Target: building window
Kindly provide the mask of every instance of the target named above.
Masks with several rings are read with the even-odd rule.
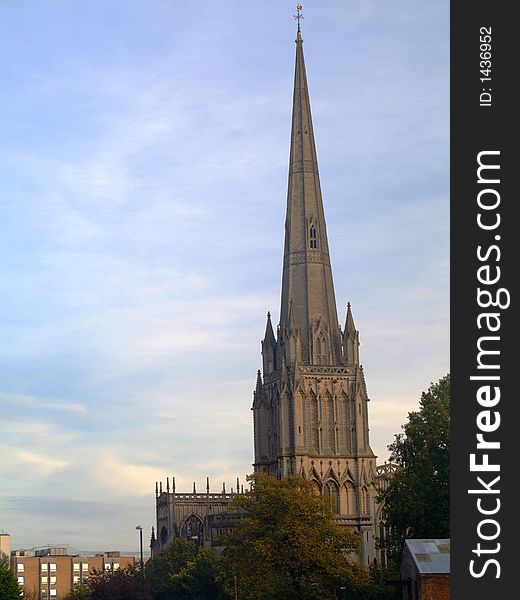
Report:
[[[48,569],[48,563],[42,563],[41,565],[41,569],[42,573],[43,571],[47,571]]]
[[[82,564],[82,571],[84,571],[88,572],[88,567],[89,569],[88,563],[84,562]]]
[[[332,514],[339,514],[339,497],[338,488],[335,482],[330,480],[325,484],[324,491],[324,495],[330,497],[330,506]]]
[[[50,592],[50,596],[53,597],[57,597],[57,590],[55,589],[51,589]]]
[[[51,576],[50,579],[50,583],[51,585],[55,585],[56,583],[56,576]]]
[[[119,569],[120,566],[119,563],[113,563],[113,569],[115,570]]]
[[[58,566],[54,563],[50,563],[50,570],[52,571],[56,571],[57,567]]]
[[[48,583],[48,579],[47,575],[42,575],[41,578],[41,582],[42,584],[46,584]]]
[[[18,576],[18,584],[22,586],[24,585],[24,576]]]
[[[73,578],[73,583],[75,584],[79,584],[80,582],[80,576],[76,575],[74,575]]]
[[[24,572],[24,563],[17,563],[17,571],[20,572]]]
[[[310,248],[312,249],[316,249],[317,247],[317,240],[316,229],[314,225],[311,225],[309,233]]]

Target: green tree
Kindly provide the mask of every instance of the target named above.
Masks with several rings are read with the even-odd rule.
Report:
[[[224,575],[221,569],[220,563],[216,556],[211,552],[201,549],[198,553],[194,560],[189,562],[186,567],[171,578],[173,597],[180,600],[227,600],[230,596],[226,593],[223,581]]]
[[[4,560],[0,560],[0,600],[20,600],[23,596],[15,574],[9,567],[8,563]]]
[[[197,555],[197,548],[195,544],[180,538],[174,538],[171,543],[167,546],[146,564],[145,573],[145,577],[153,591],[155,600],[168,600],[173,597],[175,584],[174,577],[186,569],[188,565],[194,561]]]
[[[267,599],[321,599],[335,598],[335,589],[344,584],[349,590],[366,587],[369,575],[361,566],[351,563],[345,558],[346,554],[357,550],[358,538],[350,531],[337,525],[324,499],[314,493],[310,482],[298,477],[289,477],[279,480],[258,472],[249,478],[252,484],[251,492],[237,495],[230,506],[242,516],[227,542],[228,547],[225,553],[225,565],[228,571],[228,586],[234,574],[238,578],[239,598],[246,600]]]
[[[398,466],[386,490],[381,493],[380,500],[384,503],[383,512],[383,519],[390,531],[388,538],[380,542],[390,557],[398,563],[405,538],[449,538],[450,465],[450,374],[430,386],[427,392],[422,393],[419,411],[409,413],[407,423],[401,427],[405,433],[397,434],[393,443],[388,447],[391,452],[390,460]]]
[[[95,572],[86,579],[82,586],[75,586],[65,600],[153,600],[153,596],[149,585],[143,578],[139,570],[132,567],[128,567],[124,569],[119,569],[114,572]]]

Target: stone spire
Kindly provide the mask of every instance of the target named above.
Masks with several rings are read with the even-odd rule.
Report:
[[[301,33],[298,29],[296,43],[296,65],[295,69],[286,220],[280,320],[282,336],[291,329],[290,312],[298,331],[302,356],[297,357],[304,364],[338,364],[342,363],[341,336],[338,322],[320,182],[303,51],[303,42]],[[289,355],[288,360],[293,363],[296,357]]]
[[[350,366],[359,366],[359,332],[356,330],[352,314],[350,302],[347,303],[347,312],[344,330],[344,340],[343,342],[345,359],[345,363]]]
[[[268,311],[267,316],[267,321],[265,334],[262,343],[263,371],[264,375],[272,372],[277,368],[276,359],[276,341],[273,330],[270,313]]]

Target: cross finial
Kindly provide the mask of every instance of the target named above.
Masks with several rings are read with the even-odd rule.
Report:
[[[297,4],[296,8],[297,12],[297,14],[292,16],[297,20],[298,24],[298,32],[300,32],[300,20],[304,18],[302,14],[302,8],[303,8],[301,4]]]

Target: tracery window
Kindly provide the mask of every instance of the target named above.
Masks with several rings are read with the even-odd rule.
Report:
[[[204,527],[203,522],[200,517],[192,513],[184,522],[181,527],[181,537],[194,542],[198,545],[201,544],[204,538]]]
[[[326,482],[323,491],[324,495],[330,499],[330,506],[332,514],[339,514],[339,492],[337,484],[332,480]]]

